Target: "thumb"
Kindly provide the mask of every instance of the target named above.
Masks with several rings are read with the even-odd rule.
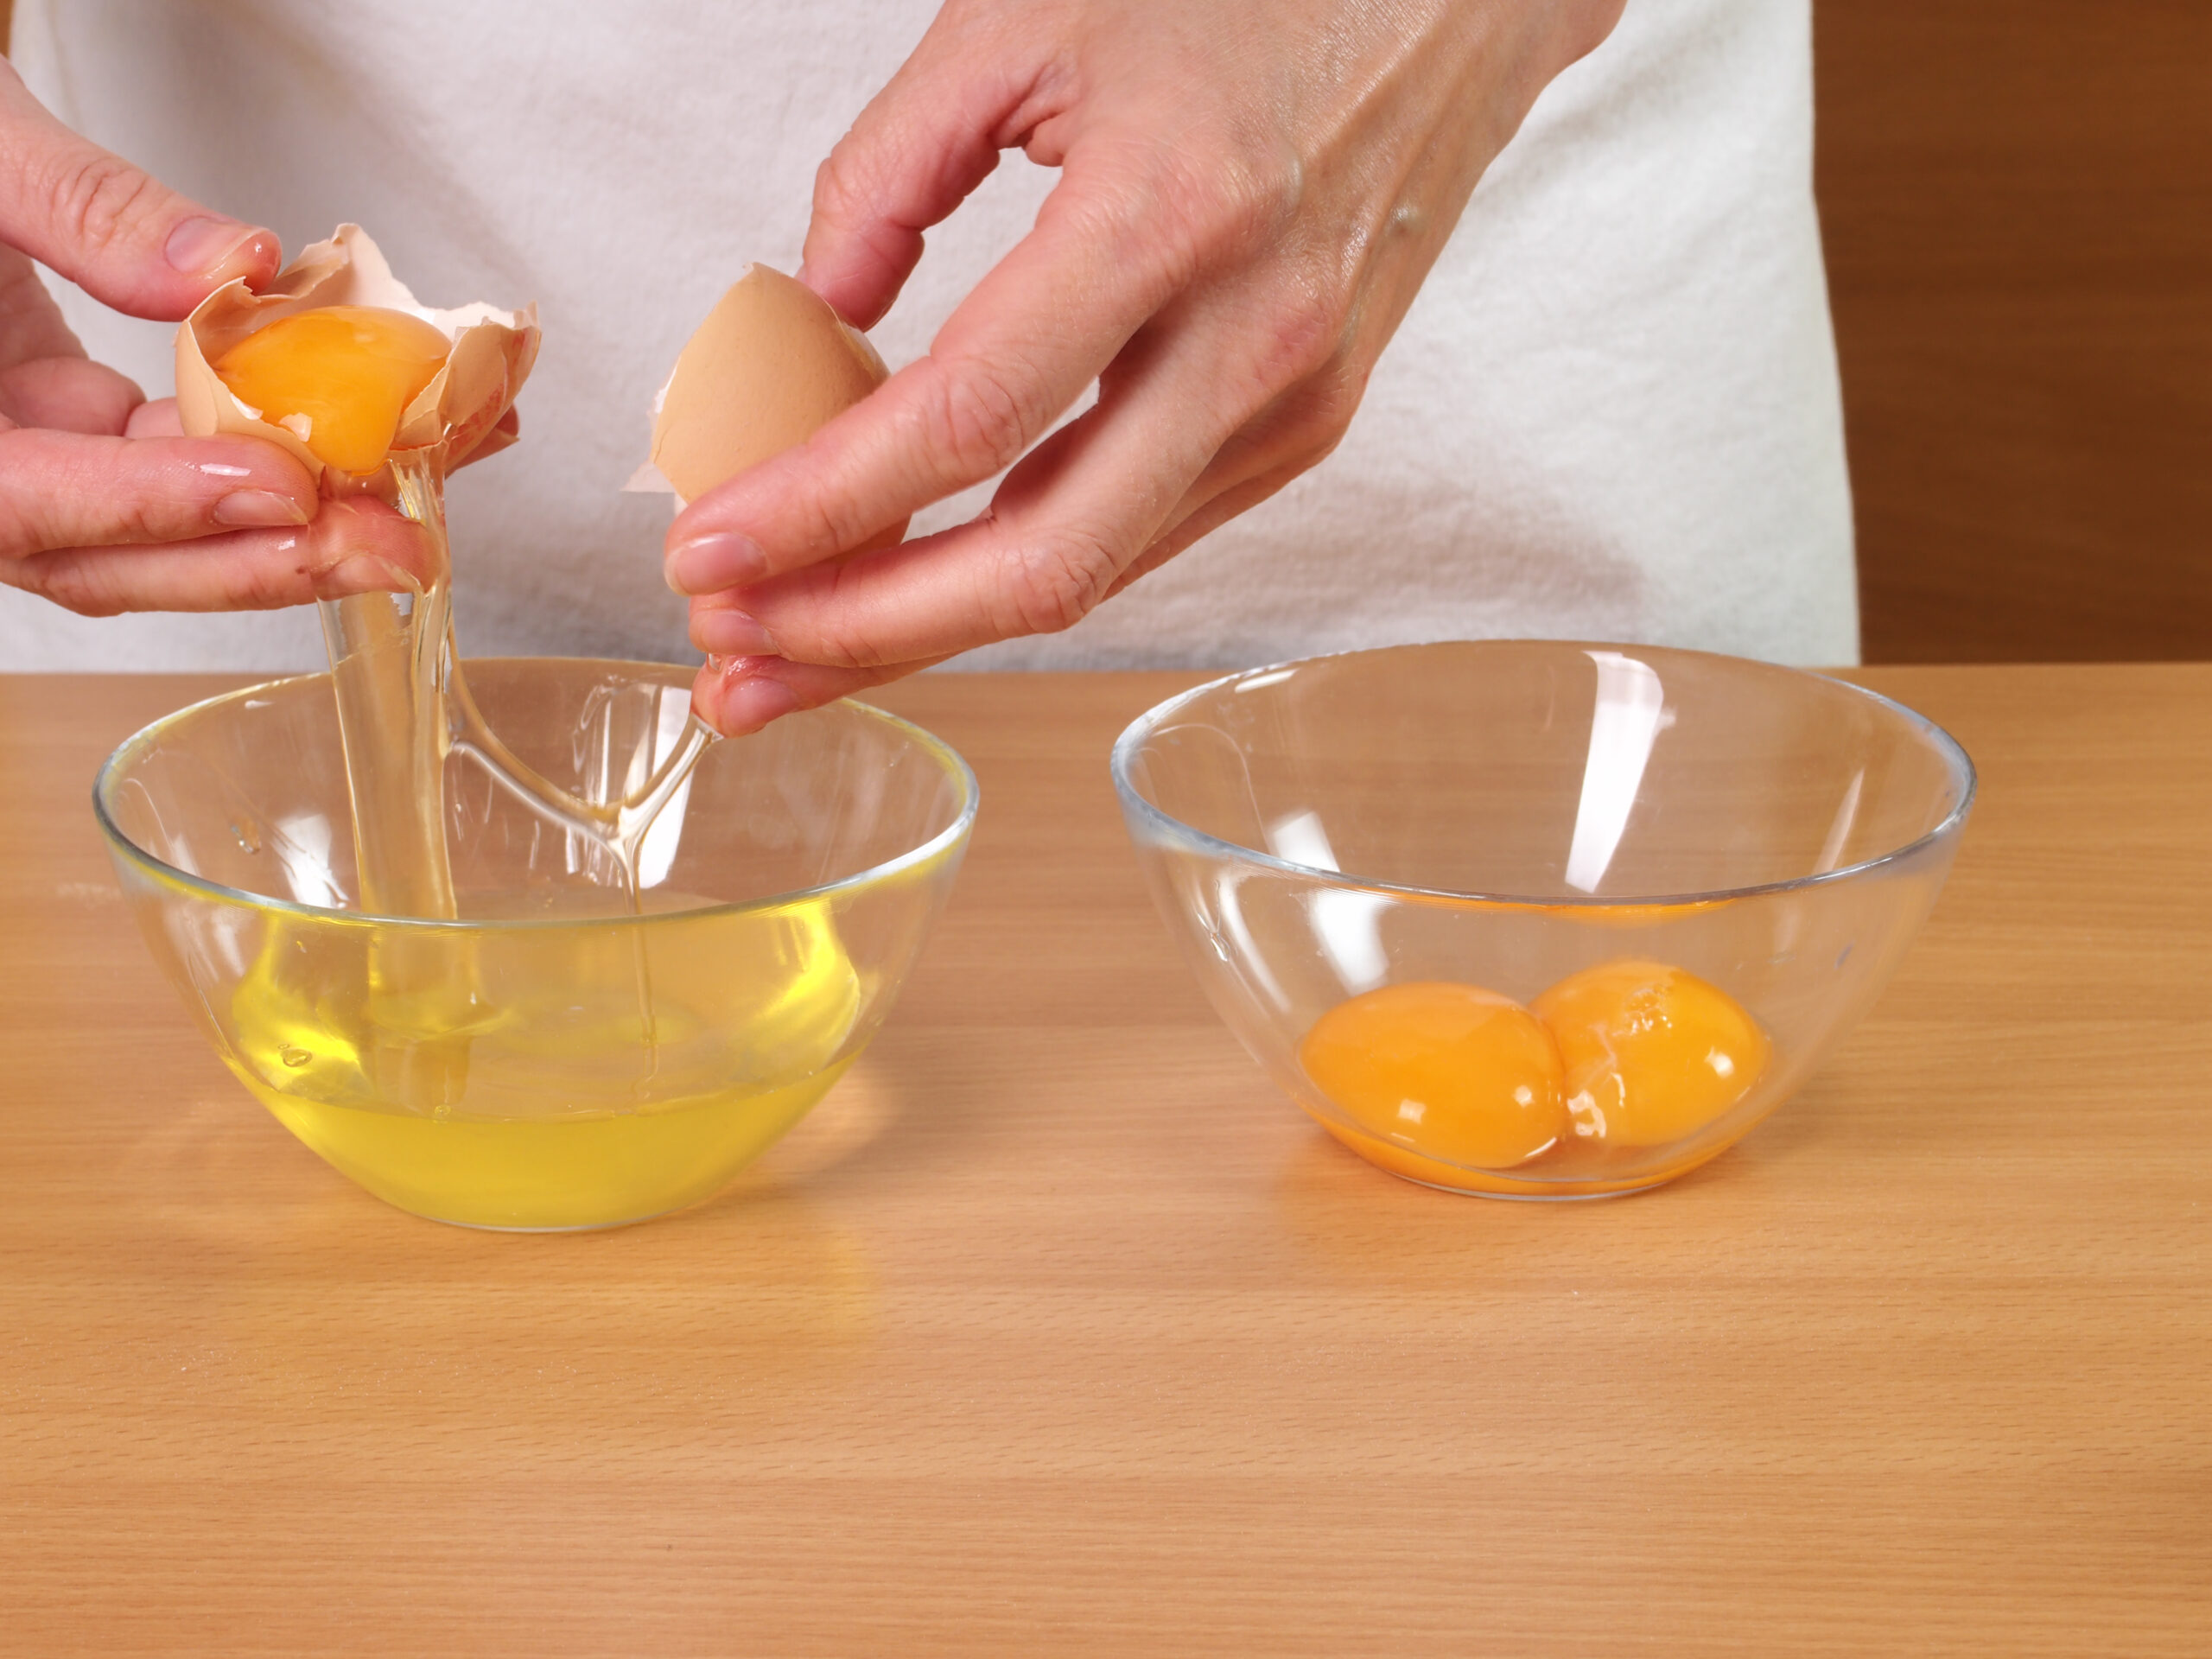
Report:
[[[33,97],[12,67],[0,62],[0,238],[82,287],[96,298],[132,316],[178,321],[218,285],[240,276],[257,287],[276,273],[282,257],[275,234],[211,212],[63,126]]]

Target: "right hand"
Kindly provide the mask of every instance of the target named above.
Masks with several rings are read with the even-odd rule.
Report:
[[[0,61],[0,580],[81,613],[255,609],[416,586],[429,568],[421,531],[380,502],[323,502],[307,469],[278,447],[249,436],[181,437],[172,398],[151,402],[124,375],[88,359],[33,268],[39,260],[115,309],[141,318],[179,321],[218,286],[239,276],[257,289],[279,270],[282,251],[275,234],[209,212],[60,125],[29,93],[12,68]]]
[[[693,598],[692,639],[711,659],[694,696],[702,717],[733,735],[985,643],[1064,627],[1320,461],[1345,433],[1370,378],[1484,172],[1553,77],[1607,36],[1620,0],[947,0],[920,44],[822,167],[800,276],[849,321],[865,327],[886,312],[923,255],[924,239],[1014,148],[1061,174],[1031,229],[955,309],[920,358],[812,437],[690,502],[668,532],[671,585]],[[871,552],[884,528],[1009,467],[988,511],[967,524]],[[1088,411],[1057,425],[1089,386],[1097,394]]]

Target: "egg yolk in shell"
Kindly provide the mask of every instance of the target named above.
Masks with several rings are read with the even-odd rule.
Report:
[[[1571,1131],[1564,1103],[1562,1060],[1554,1039],[1530,1012],[1509,998],[1478,987],[1446,982],[1414,982],[1385,987],[1341,1003],[1318,1020],[1301,1042],[1300,1061],[1313,1083],[1369,1134],[1447,1165],[1474,1168],[1507,1169],[1546,1151]]]
[[[323,463],[354,475],[372,473],[385,462],[406,407],[429,386],[448,359],[451,342],[435,325],[404,312],[376,307],[337,306],[294,313],[249,335],[221,355],[212,367],[237,398],[258,411],[262,418],[292,429]]]
[[[1565,1093],[1577,1141],[1630,1147],[1656,1147],[1690,1136],[1737,1104],[1765,1071],[1771,1056],[1771,1042],[1752,1016],[1727,993],[1684,969],[1654,962],[1629,960],[1605,963],[1571,975],[1539,995],[1531,1006],[1558,1042],[1567,1073]]]

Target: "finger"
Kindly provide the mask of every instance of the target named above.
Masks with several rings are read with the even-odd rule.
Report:
[[[379,502],[365,499],[326,503],[312,524],[290,529],[241,531],[157,546],[99,546],[57,549],[0,563],[0,581],[47,598],[83,615],[101,616],[138,611],[214,612],[277,608],[370,591],[415,591],[428,583],[433,557],[423,529]]]
[[[1224,524],[1262,503],[1327,457],[1340,441],[1363,390],[1364,376],[1338,375],[1303,386],[1277,400],[1226,442],[1184,495],[1152,543],[1113,582],[1106,597],[1113,597]]]
[[[1034,90],[1035,75],[1024,58],[975,48],[957,24],[940,18],[885,88],[868,104],[818,170],[798,276],[855,327],[870,327],[888,308],[923,251],[923,232],[942,220],[994,170],[1007,142],[1007,121]]]
[[[1052,436],[1008,475],[987,514],[970,524],[882,551],[808,569],[695,601],[691,639],[709,655],[766,655],[830,666],[865,667],[939,657],[995,640],[1066,628],[1096,606],[1134,560],[1167,529],[1188,491],[1230,437],[1268,404],[1280,365],[1250,358],[1240,304],[1228,303],[1209,318],[1169,319],[1135,344],[1103,382],[1097,406]]]
[[[1143,576],[1160,568],[1209,533],[1281,491],[1318,461],[1321,455],[1313,454],[1270,468],[1254,477],[1241,479],[1224,487],[1171,521],[1168,528],[1114,580],[1105,597],[1116,596]]]
[[[124,435],[131,438],[160,437],[181,437],[183,434],[175,397],[167,397],[142,404],[130,411],[124,429]]]
[[[144,402],[142,390],[119,372],[79,356],[39,358],[0,371],[0,406],[16,423],[85,435],[120,435],[126,431],[131,415]]]
[[[302,526],[315,516],[317,488],[300,462],[272,444],[244,436],[182,439],[95,436],[25,428],[0,432],[0,563],[51,549],[183,541],[231,529]]]
[[[695,679],[692,708],[701,719],[724,736],[741,736],[758,730],[785,714],[814,708],[934,665],[937,659],[861,669],[829,668],[768,658],[710,658]]]
[[[31,260],[15,248],[0,245],[0,366],[38,359],[67,357],[81,359],[85,354]]]
[[[276,273],[282,257],[274,233],[219,214],[168,188],[140,169],[75,134],[54,118],[29,92],[11,67],[0,66],[0,238],[72,280],[105,303],[133,315],[169,321],[181,319],[216,286],[240,276],[257,287]]]
[[[1191,277],[1194,257],[1157,197],[1158,180],[1109,162],[1094,172],[1069,172],[1046,202],[1035,228],[975,288],[938,334],[930,353],[822,429],[810,441],[708,493],[677,516],[668,535],[668,580],[681,593],[709,593],[805,567],[852,549],[930,503],[999,474],[1030,448]]]

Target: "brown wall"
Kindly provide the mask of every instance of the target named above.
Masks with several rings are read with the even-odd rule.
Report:
[[[1868,661],[2212,658],[2212,0],[1816,0],[1817,176],[1840,353],[1859,539]]]

